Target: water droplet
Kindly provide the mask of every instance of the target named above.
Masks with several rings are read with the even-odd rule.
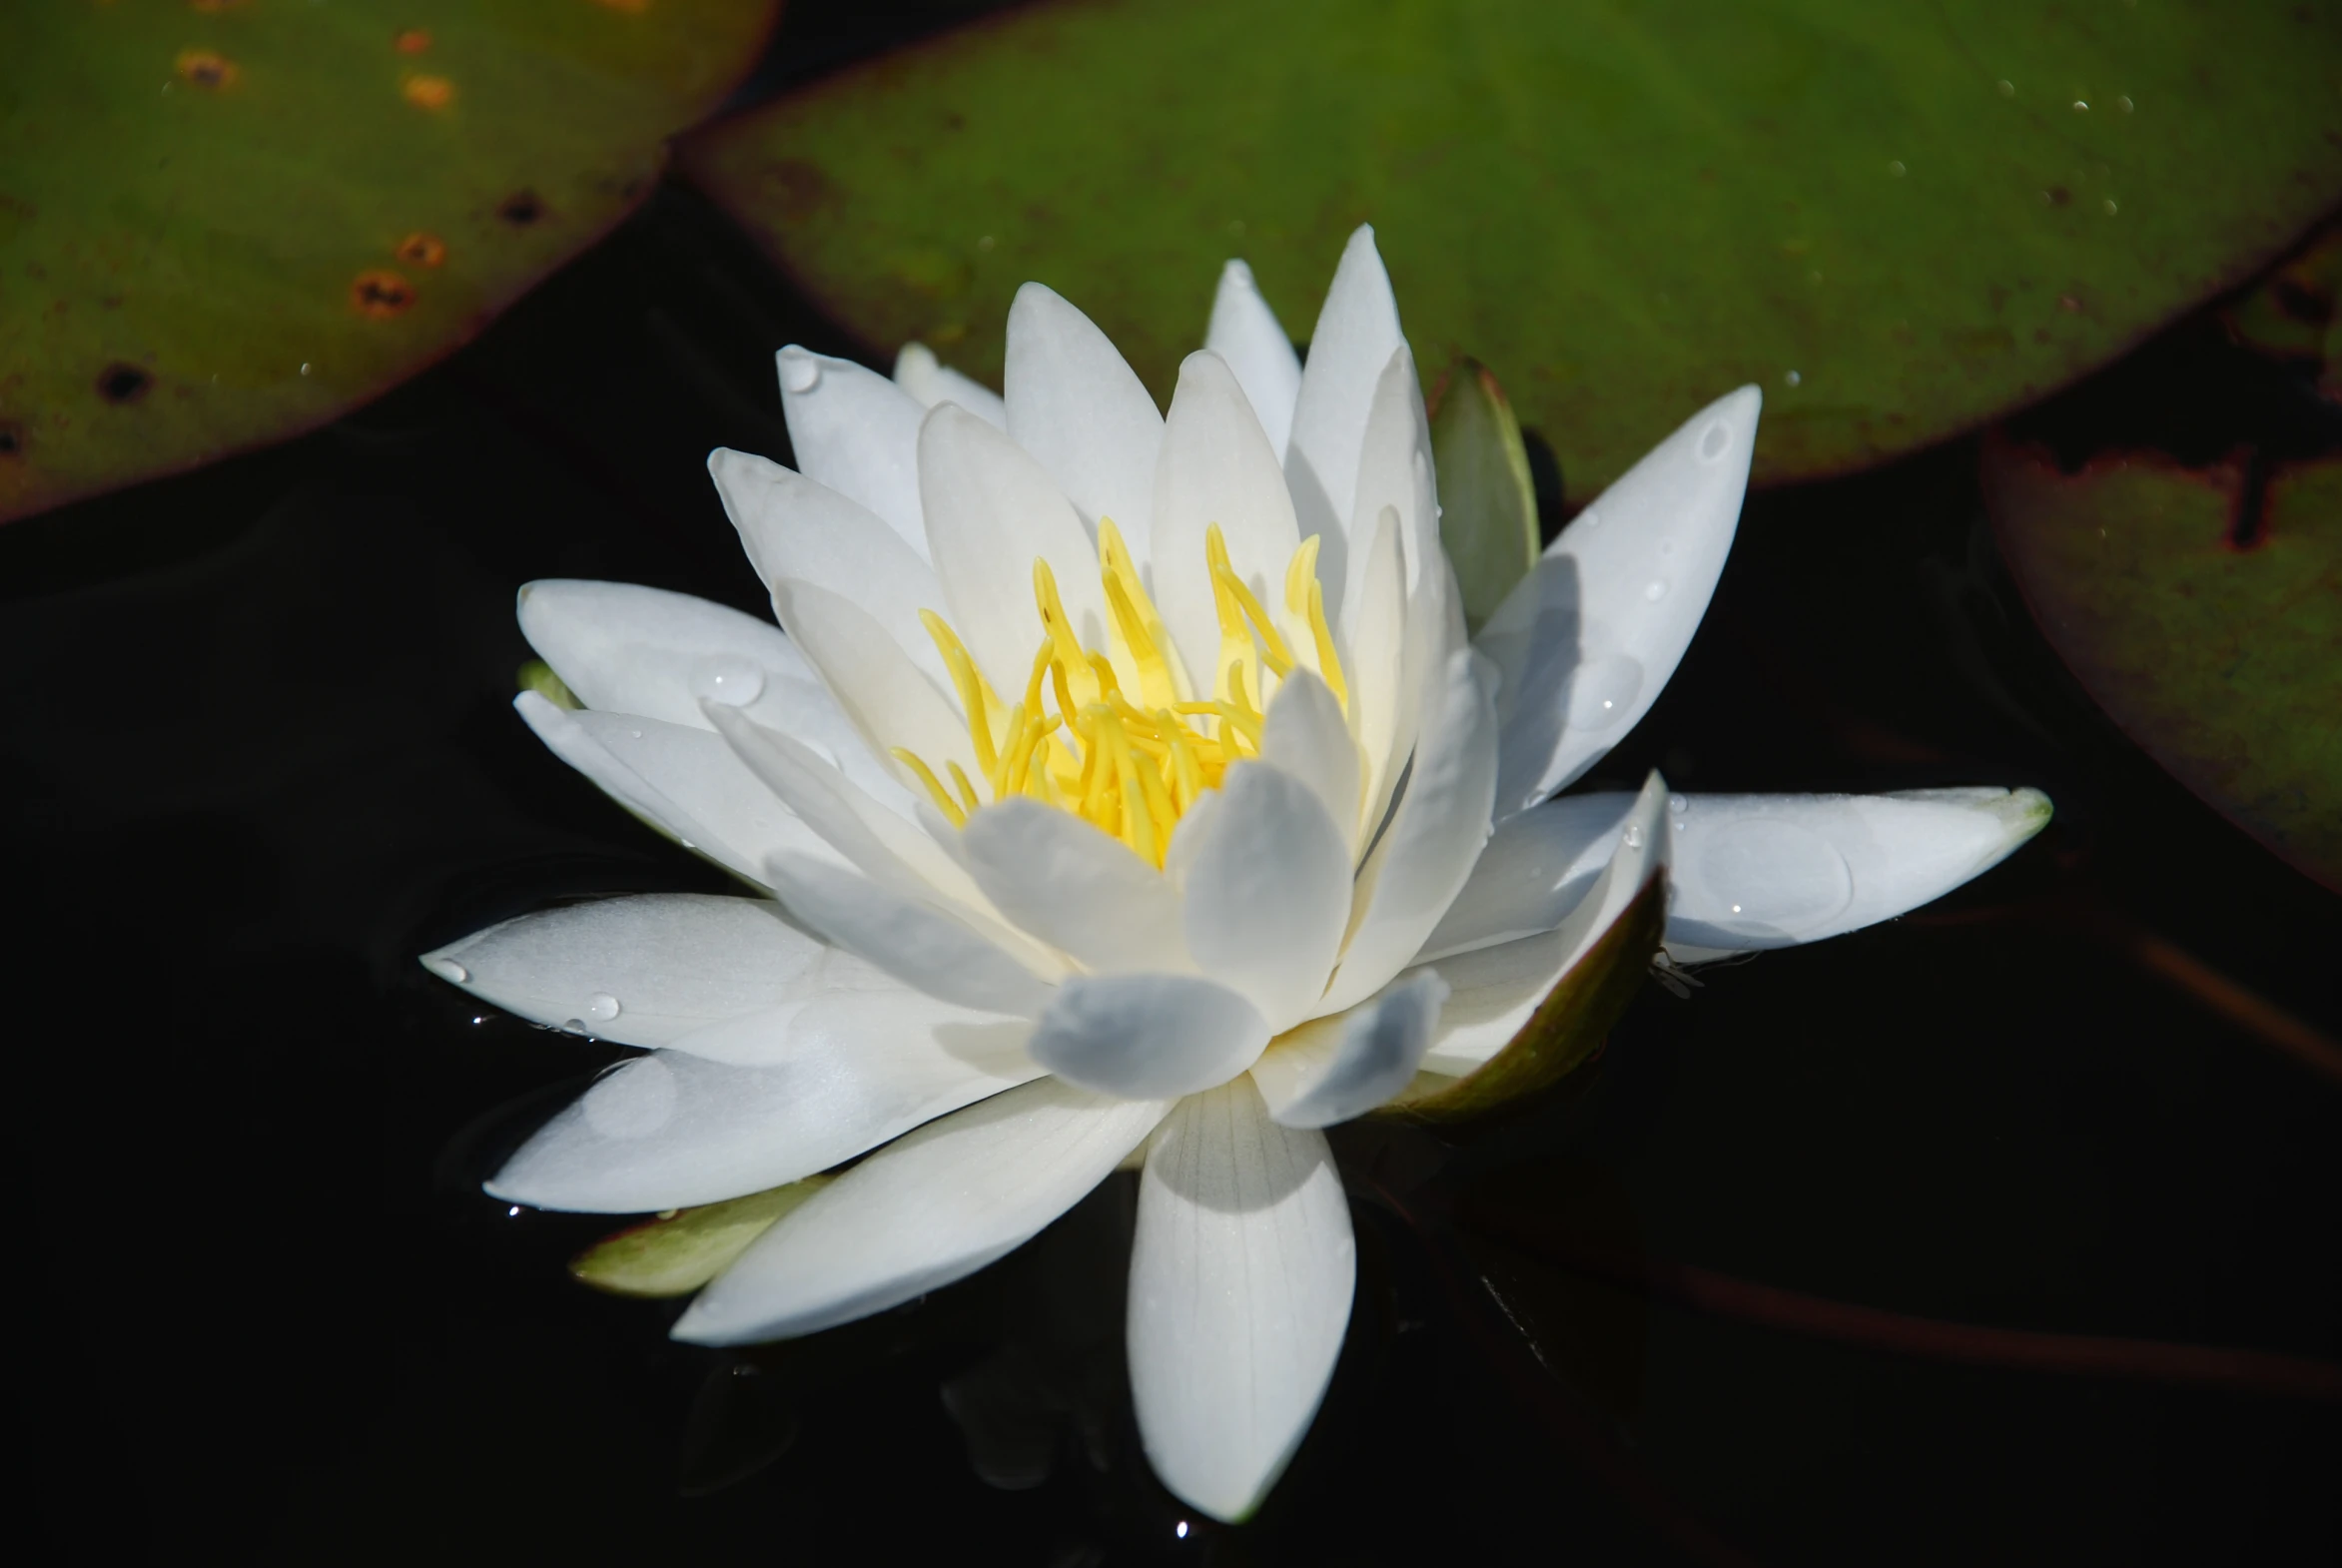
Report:
[[[1654,578],[1646,584],[1642,594],[1647,601],[1655,603],[1664,598],[1669,590],[1669,584],[1663,579]]]
[[[1779,818],[1746,818],[1715,826],[1703,836],[1686,877],[1683,899],[1688,906],[1726,907],[1745,923],[1740,929],[1796,936],[1810,934],[1846,909],[1854,897],[1853,874],[1843,854],[1823,835]],[[1727,889],[1739,889],[1736,903]]]
[[[977,246],[980,252],[989,253],[994,250],[997,242],[994,236],[988,234],[978,237]]]
[[[1614,655],[1585,663],[1572,675],[1566,712],[1568,728],[1581,731],[1598,731],[1611,727],[1625,718],[1643,683],[1644,670],[1638,661],[1627,655]]]
[[[2128,95],[2118,97],[2116,103],[2119,111],[2126,114],[2132,112],[2135,106]]]
[[[521,1205],[511,1205],[508,1209],[507,1217],[516,1217],[522,1212]]]
[[[784,351],[781,360],[781,374],[785,392],[802,394],[812,392],[819,384],[822,372],[818,361],[802,351]]]
[[[452,983],[460,985],[468,982],[470,974],[465,966],[452,960],[433,956],[423,960],[424,966],[432,973]]]
[[[1742,906],[1738,904],[1730,905],[1731,913],[1738,914],[1742,912]]]
[[[1631,821],[1626,825],[1623,835],[1624,847],[1631,850],[1643,848],[1645,841],[1645,833],[1640,823]]]
[[[585,1119],[595,1132],[609,1139],[628,1140],[650,1136],[666,1126],[674,1112],[679,1094],[672,1069],[655,1057],[644,1057],[625,1064],[593,1085],[579,1102]]]
[[[630,738],[638,740],[643,739],[643,732],[637,728],[629,731]]]
[[[2009,98],[2014,96],[2015,88],[2010,81],[2003,79],[1996,82],[1995,89],[2000,97]]]
[[[687,839],[679,839],[678,842],[681,847],[687,850],[695,850],[697,846],[691,841]]]
[[[1175,1525],[1174,1534],[1179,1539],[1183,1539],[1187,1536],[1189,1529],[1188,1521],[1181,1520]]]
[[[1674,794],[1669,797],[1668,807],[1671,812],[1680,815],[1688,812],[1690,805],[1688,798],[1680,794]]]
[[[1784,379],[1787,386],[1794,388],[1802,384],[1802,377],[1799,371],[1793,369],[1786,372]]]
[[[312,373],[312,364],[305,362],[300,365],[299,374],[304,377],[309,377]]]
[[[2115,199],[2107,198],[2102,201],[2101,206],[2103,213],[2107,216],[2115,216],[2119,210]]]
[[[605,1022],[615,1019],[621,1011],[621,1004],[615,996],[605,992],[598,992],[589,997],[587,1013],[593,1020]]]
[[[562,1027],[563,1031],[574,1035],[590,1037],[586,1026],[583,1020],[578,1017],[565,1020]]]
[[[1602,519],[1598,511],[1589,508],[1576,519],[1576,523],[1590,529],[1600,528]]]
[[[1731,431],[1729,425],[1720,419],[1711,423],[1703,433],[1698,443],[1697,454],[1702,462],[1712,463],[1721,458],[1731,445]]]
[[[689,685],[694,696],[734,707],[744,706],[756,700],[764,688],[764,672],[745,658],[731,655],[717,655],[701,661],[692,674]]]
[[[1891,160],[1887,167],[1891,176],[1899,178],[1904,177],[1907,173],[1906,165],[1900,160]]]
[[[2088,102],[2077,99],[2072,104],[2073,111],[2077,113],[2086,113],[2089,107]]]

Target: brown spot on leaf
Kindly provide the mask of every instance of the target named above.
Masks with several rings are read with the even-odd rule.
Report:
[[[175,62],[177,74],[192,85],[207,89],[223,89],[233,86],[240,76],[240,68],[232,61],[214,50],[190,48],[180,52]]]
[[[426,110],[435,111],[446,107],[453,99],[455,92],[454,86],[447,78],[428,75],[417,75],[406,78],[401,87],[401,94],[409,103]]]
[[[25,449],[26,437],[22,423],[9,420],[0,420],[0,459],[21,457]]]
[[[143,368],[124,362],[114,362],[101,371],[95,383],[98,393],[108,402],[120,405],[138,401],[153,386],[153,377]]]
[[[2067,188],[2060,186],[2053,186],[2041,192],[2041,199],[2044,205],[2055,207],[2063,207],[2071,201],[2071,193]]]
[[[517,227],[532,226],[544,216],[544,205],[534,191],[523,189],[508,196],[496,209],[497,217]]]
[[[394,253],[398,259],[412,265],[434,268],[443,265],[446,255],[446,245],[439,237],[428,232],[418,231],[407,235],[397,246]]]
[[[2059,296],[2057,304],[2060,310],[2067,314],[2081,314],[2083,307],[2081,301],[2075,296],[2068,294]]]
[[[431,34],[426,30],[419,28],[410,28],[401,31],[393,37],[392,46],[396,52],[408,55],[418,54],[428,50],[432,41]]]
[[[387,270],[371,270],[362,273],[354,280],[351,289],[352,306],[361,314],[376,319],[385,319],[401,314],[415,302],[414,287],[402,275]]]

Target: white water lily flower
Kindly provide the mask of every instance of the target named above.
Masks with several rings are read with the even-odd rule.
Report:
[[[907,349],[894,379],[791,347],[779,364],[797,470],[719,449],[710,471],[785,629],[682,595],[602,582],[535,582],[520,593],[522,629],[584,707],[524,694],[516,706],[551,748],[629,808],[775,897],[627,897],[510,920],[424,958],[434,973],[524,1017],[647,1049],[543,1128],[488,1184],[500,1199],[551,1208],[631,1212],[708,1204],[867,1157],[768,1229],[695,1299],[673,1332],[709,1344],[802,1335],[913,1299],[1016,1249],[1135,1153],[1144,1155],[1127,1343],[1137,1414],[1151,1460],[1173,1493],[1223,1521],[1249,1514],[1302,1440],[1335,1363],[1354,1289],[1351,1221],[1322,1129],[1489,1060],[1650,879],[1674,867],[1668,942],[1692,957],[1812,940],[1902,912],[1995,863],[2046,818],[2038,794],[1985,789],[1871,797],[1669,797],[1664,787],[1543,802],[1598,760],[1649,706],[1685,651],[1722,569],[1742,503],[1761,396],[1748,387],[1700,411],[1573,522],[1472,643],[1444,553],[1418,378],[1368,229],[1343,254],[1302,365],[1240,263],[1223,276],[1205,350],[1186,359],[1167,417],[1096,326],[1052,291],[1028,284],[1010,312],[1004,399]]]

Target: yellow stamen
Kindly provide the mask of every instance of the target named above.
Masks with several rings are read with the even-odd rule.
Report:
[[[1315,572],[1322,539],[1314,534],[1305,539],[1288,564],[1285,583],[1285,602],[1292,615],[1305,619],[1310,628],[1317,656],[1318,673],[1347,714],[1346,681],[1323,608],[1323,588]]]
[[[1104,584],[1115,629],[1127,647],[1140,676],[1141,695],[1150,706],[1162,706],[1185,696],[1178,668],[1165,653],[1171,645],[1170,635],[1143,583],[1119,531],[1110,518],[1100,518],[1099,537]]]
[[[929,793],[935,803],[955,827],[965,827],[967,814],[944,787],[928,765],[915,754],[904,748],[896,747],[891,749],[894,757],[912,770]]]
[[[969,778],[957,761],[946,762],[959,798],[966,811],[972,814],[980,808],[982,802]]]
[[[980,768],[989,775],[995,768],[998,747],[1012,737],[1005,727],[1007,713],[950,625],[934,612],[923,608],[919,613],[923,624],[940,652],[962,700]]]

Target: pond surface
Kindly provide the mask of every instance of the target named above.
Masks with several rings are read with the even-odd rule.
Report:
[[[1983,526],[1966,441],[1853,481],[1754,496],[1714,607],[1666,697],[1590,782],[1630,788],[1650,766],[1701,792],[2035,784],[2058,808],[2047,832],[1990,875],[1904,921],[1705,974],[1687,998],[1648,986],[1597,1066],[1526,1117],[1455,1146],[1356,1128],[1338,1136],[1360,1237],[1359,1305],[1324,1413],[1260,1520],[1240,1533],[1196,1522],[1149,1477],[1130,1418],[1119,1345],[1133,1189],[1120,1176],[1005,1264],[876,1321],[744,1355],[669,1343],[674,1306],[592,1295],[562,1268],[609,1220],[506,1210],[478,1180],[618,1050],[486,1015],[412,962],[427,947],[561,897],[727,884],[634,823],[543,750],[512,714],[515,586],[556,574],[634,580],[764,609],[702,466],[716,443],[786,456],[769,352],[783,342],[853,352],[693,196],[674,188],[448,364],[304,441],[0,529],[0,714],[20,996],[46,1002],[17,1040],[42,1478],[57,1559],[231,1553],[246,1560],[909,1562],[2279,1563],[2336,1561],[2342,1434],[2342,1083],[2283,1042],[2342,1033],[2342,907],[2176,786],[2087,703],[2033,629]],[[2102,423],[2247,374],[2199,321],[2042,418]],[[2186,1356],[2193,1345],[2323,1361],[2324,1400],[2297,1367]],[[2255,1025],[2237,987],[2294,1021]]]

